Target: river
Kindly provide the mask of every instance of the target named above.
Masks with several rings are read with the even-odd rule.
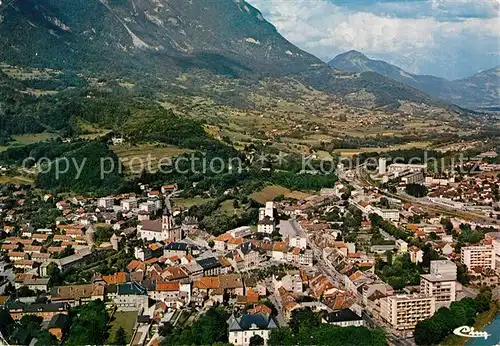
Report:
[[[491,346],[500,345],[500,314],[497,314],[496,318],[488,325],[483,329],[490,335],[486,341],[484,338],[471,338],[464,344],[467,346]]]

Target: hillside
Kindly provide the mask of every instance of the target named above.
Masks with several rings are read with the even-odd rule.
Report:
[[[383,61],[370,59],[362,53],[355,51],[350,51],[339,55],[329,62],[330,66],[340,70],[352,73],[357,73],[370,71],[375,72],[399,82],[403,83],[420,90],[432,96],[449,102],[476,109],[487,108],[499,107],[499,93],[500,81],[499,68],[495,68],[461,80],[449,81],[445,79],[432,76],[411,74],[396,66]]]
[[[15,0],[0,6],[0,29],[3,34],[0,38],[0,61],[10,65],[58,69],[66,72],[71,71],[99,78],[123,78],[151,89],[155,92],[178,92],[192,95],[201,94],[214,96],[210,86],[225,79],[225,84],[232,84],[231,78],[237,77],[241,81],[236,89],[218,91],[217,99],[234,103],[234,93],[239,99],[237,103],[249,106],[245,96],[264,77],[294,76],[305,84],[342,98],[346,103],[369,108],[388,105],[393,109],[398,108],[400,99],[446,107],[424,94],[405,85],[375,74],[344,74],[332,69],[312,55],[299,49],[282,37],[272,25],[264,19],[259,11],[242,0],[205,1],[201,0],[91,0],[87,1],[55,0]],[[182,75],[184,80],[177,80]]]

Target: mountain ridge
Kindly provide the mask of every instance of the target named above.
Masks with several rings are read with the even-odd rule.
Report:
[[[404,84],[370,72],[347,74],[333,69],[316,57],[300,49],[281,36],[273,25],[265,20],[259,10],[242,0],[224,0],[207,2],[202,0],[94,0],[79,2],[68,0],[18,0],[0,7],[0,29],[5,35],[0,36],[0,61],[12,65],[69,70],[98,77],[128,77],[133,80],[142,80],[146,84],[154,84],[157,89],[179,85],[175,81],[183,72],[190,71],[195,74],[204,74],[206,70],[210,74],[196,86],[196,90],[206,90],[211,81],[222,76],[226,78],[239,78],[247,84],[263,77],[295,76],[308,85],[343,98],[346,102],[367,108],[378,107],[397,108],[402,100],[448,108],[447,104]],[[371,94],[366,99],[354,97],[366,93]]]
[[[500,71],[500,65],[466,78],[450,81],[443,78],[430,75],[420,75],[407,72],[395,65],[390,64],[382,60],[377,60],[371,59],[359,51],[352,50],[338,55],[328,63],[331,67],[348,72],[353,73],[365,72],[370,71],[379,73],[387,77],[408,85],[425,92],[434,97],[440,99],[463,106],[477,109],[493,107],[498,107],[499,103]]]

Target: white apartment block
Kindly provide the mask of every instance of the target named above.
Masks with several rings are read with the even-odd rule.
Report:
[[[500,232],[489,232],[491,233],[487,233],[485,237],[485,240],[490,240],[492,244],[496,258],[496,262],[500,262]]]
[[[435,312],[435,308],[436,302],[435,297],[427,295],[417,294],[413,295],[396,295],[380,299],[380,316],[389,323],[395,330],[413,330],[418,322],[431,317]]]
[[[114,204],[114,199],[111,197],[103,197],[98,200],[98,206],[99,208],[103,208],[107,210],[110,209],[112,209]]]
[[[461,263],[467,266],[468,270],[478,267],[495,269],[495,252],[493,246],[471,246],[467,247],[461,247]]]
[[[385,220],[394,221],[399,221],[400,217],[400,214],[398,209],[384,209],[376,207],[375,208],[374,206],[373,211],[375,213]]]
[[[138,207],[138,204],[137,199],[133,198],[129,198],[131,199],[122,200],[121,203],[121,207],[123,211],[130,211]]]
[[[456,281],[452,277],[433,274],[423,274],[421,276],[420,293],[422,294],[429,295],[435,297],[437,303],[445,303],[452,302],[456,300]]]
[[[154,202],[148,202],[150,201],[142,203],[139,205],[139,209],[142,211],[144,211],[150,214],[155,213],[157,210],[156,206]]]
[[[455,263],[449,260],[432,260],[430,263],[430,274],[440,275],[451,278],[456,281],[457,275],[457,267]]]

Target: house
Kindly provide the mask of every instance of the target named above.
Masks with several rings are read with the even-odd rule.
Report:
[[[41,269],[41,276],[47,276],[47,269],[51,262],[52,263],[56,264],[61,271],[63,272],[74,265],[78,264],[85,261],[89,257],[90,257],[92,253],[90,247],[86,247],[79,250],[73,255],[68,256],[60,259],[50,259],[42,264]],[[60,252],[64,250],[64,247],[61,247],[57,249],[52,249],[55,252]],[[48,249],[48,253],[52,253],[50,246]]]
[[[183,267],[177,266],[173,266],[166,269],[165,269],[161,275],[161,276],[164,280],[171,281],[179,281],[183,279],[187,279],[189,276],[185,269]]]
[[[271,330],[278,328],[272,317],[267,316],[263,314],[246,314],[237,319],[233,314],[227,322],[229,327],[229,342],[236,346],[246,346],[250,345],[250,340],[253,336],[258,335],[264,340],[264,344],[267,344]]]
[[[47,291],[50,278],[27,278],[23,280],[23,282],[22,286],[26,286],[30,289],[36,291]]]
[[[423,251],[417,247],[416,246],[412,246],[409,250],[410,258],[411,262],[414,263],[419,264],[417,263],[422,263],[423,259]]]
[[[222,265],[217,258],[213,257],[206,257],[208,258],[201,259],[196,262],[203,268],[203,275],[206,276],[216,276],[222,273],[221,272]]]
[[[191,247],[189,244],[180,242],[173,242],[166,245],[163,250],[163,255],[168,258],[173,256],[177,256],[182,257],[191,254]]]
[[[449,256],[454,252],[454,248],[450,245],[452,244],[447,243],[440,247],[442,255]]]
[[[322,317],[322,322],[342,327],[357,326],[365,326],[364,319],[358,315],[350,309],[347,308],[329,313]]]
[[[224,292],[234,296],[241,295],[245,294],[244,293],[244,289],[243,280],[240,274],[228,274],[226,275],[220,275],[219,277],[220,287]]]
[[[303,295],[303,284],[301,276],[299,272],[295,271],[280,277],[281,276],[273,276],[272,281],[273,286],[276,292],[281,286],[287,291],[297,295]]]
[[[116,295],[113,295],[113,302],[116,306],[122,310],[130,309],[137,310],[148,308],[148,299],[147,290],[143,286],[136,282],[132,282],[130,283],[125,283],[116,285]]]
[[[285,262],[286,260],[286,244],[283,242],[275,242],[272,249],[272,259],[276,261]]]
[[[18,261],[22,260],[26,258],[28,258],[26,253],[22,252],[14,251],[9,251],[7,255],[11,261]]]
[[[53,302],[62,302],[70,304],[72,306],[77,306],[85,303],[89,301],[100,299],[100,300],[104,301],[106,295],[104,286],[96,284],[85,284],[83,285],[79,285],[57,286],[53,287],[51,291],[51,298]]]
[[[9,313],[14,320],[20,320],[23,316],[30,315],[41,317],[44,319],[49,319],[53,318],[56,314],[63,314],[67,315],[69,312],[69,308],[68,304],[62,303],[36,304],[29,304],[29,305],[19,302],[13,302],[7,305],[7,309]]]
[[[169,194],[174,192],[178,190],[178,185],[176,184],[168,184],[170,185],[165,185],[161,187],[161,192],[164,194]]]
[[[157,282],[155,289],[152,293],[152,299],[158,300],[166,302],[173,301],[179,298],[180,294],[180,282]]]
[[[225,233],[218,236],[214,239],[214,246],[213,248],[214,250],[223,252],[227,250],[227,242],[231,239],[233,238],[231,234],[227,233]]]
[[[118,272],[111,275],[103,275],[102,278],[108,285],[115,284],[119,284],[126,283],[127,281],[127,273],[123,272]]]
[[[63,337],[69,328],[69,316],[65,314],[55,314],[51,319],[47,327],[47,331],[51,334],[55,336],[58,340],[62,340]]]

